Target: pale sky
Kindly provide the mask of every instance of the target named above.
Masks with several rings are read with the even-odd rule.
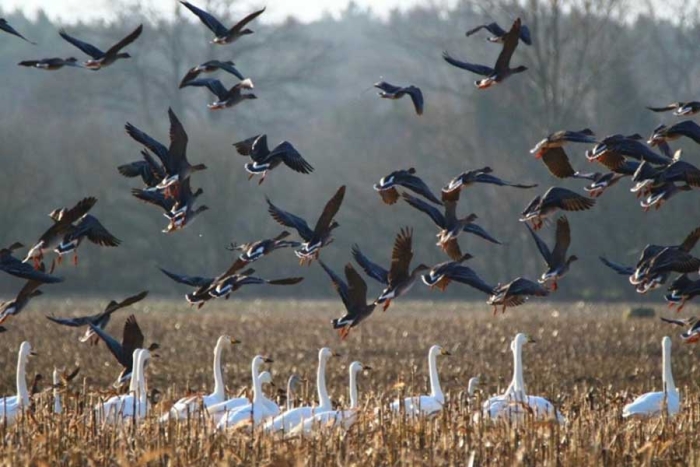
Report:
[[[110,19],[111,4],[116,3],[109,0],[0,0],[0,5],[5,12],[9,12],[19,9],[32,18],[40,8],[52,19],[58,19],[66,24],[82,20],[86,21],[97,18]],[[240,11],[246,11],[245,5],[251,10],[262,6],[267,6],[267,10],[261,18],[262,22],[279,22],[291,15],[304,22],[319,19],[326,12],[336,16],[348,6],[348,0],[237,0],[231,4],[240,5]],[[365,10],[369,5],[377,16],[384,17],[394,8],[406,9],[420,4],[453,5],[455,0],[355,0],[356,5]],[[169,15],[177,4],[177,0],[144,0],[141,4]],[[194,5],[202,6],[206,5],[206,0],[190,0]],[[126,0],[128,4],[132,0]]]

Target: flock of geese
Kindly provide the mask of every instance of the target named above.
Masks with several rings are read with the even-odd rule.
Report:
[[[385,311],[394,301],[407,294],[417,281],[443,291],[454,281],[483,292],[495,312],[524,303],[530,297],[544,297],[555,291],[577,257],[568,253],[572,231],[567,217],[557,213],[592,210],[597,198],[623,178],[630,177],[643,209],[658,209],[676,195],[700,187],[700,170],[671,150],[669,142],[685,136],[700,144],[700,127],[691,120],[657,127],[645,143],[642,136],[614,134],[600,139],[590,129],[557,131],[544,138],[531,150],[555,178],[585,179],[587,196],[555,185],[529,201],[521,216],[546,266],[537,282],[521,276],[494,284],[463,263],[473,256],[462,252],[459,242],[463,232],[495,244],[502,243],[477,223],[477,214],[462,215],[457,212],[461,191],[479,184],[532,190],[538,186],[502,180],[488,167],[463,171],[447,183],[437,197],[414,168],[398,169],[381,178],[373,187],[386,205],[394,205],[400,200],[428,217],[437,228],[437,244],[449,259],[432,267],[421,263],[413,267],[413,229],[405,226],[397,233],[387,267],[365,256],[359,244],[352,247],[352,257],[364,273],[383,287],[376,299],[369,301],[366,281],[349,261],[344,268],[344,279],[320,259],[321,251],[331,243],[347,187],[340,186],[326,203],[314,225],[267,198],[268,211],[273,220],[286,229],[275,237],[229,246],[228,250],[240,252],[227,270],[204,278],[161,269],[171,280],[190,287],[185,300],[199,308],[212,299],[225,298],[247,284],[292,286],[302,281],[302,277],[267,279],[256,276],[251,264],[281,249],[293,249],[301,264],[320,262],[347,311],[331,323],[343,340],[380,305]],[[317,380],[319,405],[281,408],[264,394],[263,387],[271,376],[260,368],[271,359],[258,355],[252,360],[252,398],[226,399],[220,361],[223,348],[238,341],[222,335],[214,350],[214,393],[181,399],[161,417],[162,421],[187,418],[196,413],[206,413],[220,428],[261,427],[264,431],[291,434],[311,431],[320,426],[351,426],[359,409],[356,375],[370,368],[357,361],[349,365],[350,408],[334,410],[325,387],[325,367],[334,354],[329,348],[320,349]],[[184,229],[209,208],[199,201],[205,190],[191,188],[195,173],[208,169],[204,163],[191,164],[187,159],[188,134],[174,111],[169,109],[169,145],[165,144],[128,122],[124,130],[140,147],[141,159],[118,166],[120,175],[141,180],[142,186],[131,191],[134,197],[159,209],[169,221],[162,231],[169,234]],[[65,254],[73,254],[73,263],[78,264],[77,250],[85,240],[103,247],[116,247],[121,243],[92,212],[98,200],[88,195],[71,207],[57,208],[50,213],[51,223],[22,260],[13,254],[25,246],[18,242],[0,250],[0,270],[27,281],[15,298],[0,307],[0,325],[22,311],[43,285],[64,281],[53,273]],[[46,317],[59,325],[86,328],[81,342],[104,343],[123,368],[115,385],[129,390],[95,406],[96,416],[105,423],[144,418],[149,411],[145,367],[159,345],[145,346],[145,338],[133,314],[126,320],[121,343],[104,330],[114,312],[146,298],[146,291],[118,302],[112,300],[101,313],[79,317]],[[626,266],[601,257],[603,263],[627,278],[640,294],[663,286],[674,272],[681,275],[672,281],[666,300],[681,307],[700,292],[700,280],[689,277],[700,269],[700,260],[690,253],[700,236],[698,227],[680,245],[646,245],[635,266]],[[478,415],[492,419],[521,420],[526,414],[563,423],[567,420],[547,399],[527,394],[523,379],[522,348],[531,339],[519,333],[510,345],[514,356],[514,378],[505,393],[486,400]],[[530,31],[518,17],[507,31],[494,23],[479,26],[465,33],[469,36],[487,29],[490,42],[502,45],[494,67],[461,61],[444,52],[443,57],[450,65],[482,76],[475,84],[478,89],[490,88],[528,69],[509,65],[519,43],[532,44]],[[217,99],[207,105],[212,111],[228,108],[257,97],[247,91],[255,86],[229,61],[210,60],[190,68],[178,87],[206,87]],[[265,133],[234,143],[235,151],[249,160],[243,168],[262,184],[271,171],[283,166],[304,175],[315,169],[288,140],[270,148]],[[18,65],[53,71],[68,66],[98,71],[131,56],[123,50],[141,36],[142,25],[105,51],[61,31],[58,35],[90,57],[82,62],[73,57],[26,60]],[[670,371],[670,338],[663,338],[663,391],[644,395],[624,408],[624,416],[652,416],[679,411],[679,396]],[[450,354],[437,344],[428,351],[431,393],[392,402],[389,409],[412,416],[434,416],[442,410],[445,400],[438,377],[437,356]],[[212,44],[228,45],[253,32],[246,26],[266,10],[254,11],[229,29],[211,14],[183,0],[181,4],[199,18],[214,35]],[[29,403],[25,369],[32,346],[27,341],[20,346],[17,373],[17,395],[4,398],[0,406],[4,419],[11,422]],[[418,116],[425,111],[422,91],[414,85],[398,86],[382,81],[375,84],[381,98],[396,100],[408,95]],[[585,173],[575,170],[564,148],[573,143],[587,145],[586,158],[605,167],[603,172]],[[677,116],[691,116],[700,111],[700,103],[690,102],[650,108],[654,112],[672,111]],[[689,343],[700,340],[700,320],[663,320],[689,329],[680,336]],[[552,247],[538,233],[548,219],[557,217]],[[229,88],[219,80],[199,76],[220,71],[241,80]],[[2,18],[0,29],[30,42]],[[54,254],[50,268],[44,266],[44,256]],[[55,411],[61,412],[60,394],[56,393]],[[292,376],[288,388],[291,393],[299,378]]]

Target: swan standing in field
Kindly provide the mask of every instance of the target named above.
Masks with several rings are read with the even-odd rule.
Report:
[[[333,410],[316,414],[311,418],[306,420],[291,431],[289,435],[296,435],[302,433],[311,433],[314,429],[319,430],[331,429],[339,426],[347,430],[355,423],[359,409],[358,405],[357,374],[363,370],[371,370],[371,367],[363,365],[361,362],[355,361],[349,367],[349,379],[350,407],[346,410]]]
[[[135,377],[136,381],[136,391],[133,400],[124,399],[122,402],[121,416],[124,420],[130,418],[137,420],[145,417],[148,410],[148,401],[146,384],[145,379],[145,361],[151,357],[150,351],[144,348],[140,353],[138,357]]]
[[[331,402],[327,392],[325,374],[327,360],[331,357],[339,356],[328,348],[324,347],[319,352],[318,356],[319,362],[317,374],[317,388],[319,401],[319,405],[314,407],[310,406],[299,407],[286,411],[264,425],[265,432],[278,432],[282,431],[287,433],[305,420],[310,418],[317,414],[332,410]]]
[[[259,375],[259,368],[264,363],[272,363],[272,359],[258,355],[252,360],[253,399],[252,402],[224,415],[217,424],[217,428],[221,429],[226,428],[232,428],[236,429],[245,426],[257,427],[264,420],[274,415],[270,408],[266,403],[267,399],[264,395],[262,391]]]
[[[390,409],[396,413],[400,412],[402,406],[408,416],[431,416],[435,415],[441,411],[443,407],[445,399],[440,385],[437,367],[436,359],[438,355],[443,355],[448,356],[452,354],[438,345],[434,345],[430,348],[428,356],[430,381],[431,391],[429,395],[423,395],[406,398],[402,401],[397,399],[390,404]]]
[[[626,418],[630,417],[637,418],[647,418],[659,416],[666,410],[669,416],[674,416],[679,412],[680,406],[680,396],[674,382],[671,366],[671,341],[670,337],[666,336],[662,340],[662,347],[663,351],[662,358],[663,371],[662,375],[663,391],[659,392],[650,392],[637,397],[632,403],[628,404],[624,407],[622,416]]]
[[[212,420],[216,425],[220,421],[222,417],[229,414],[251,403],[251,400],[247,397],[243,396],[234,398],[206,407],[206,411],[212,416]],[[259,374],[258,379],[262,388],[262,384],[272,384],[272,380],[271,375],[267,370]],[[272,404],[279,409],[274,402],[265,397],[264,402],[272,409]]]
[[[218,339],[214,349],[214,361],[213,365],[214,381],[214,392],[205,397],[194,396],[186,397],[179,400],[172,406],[168,413],[162,416],[160,420],[165,421],[171,418],[180,419],[186,419],[190,416],[198,412],[202,407],[207,408],[225,401],[225,386],[222,375],[221,356],[225,345],[235,345],[241,342],[226,335],[222,335]]]
[[[26,382],[26,366],[29,356],[36,355],[32,350],[29,341],[24,341],[20,346],[18,358],[16,377],[16,385],[17,395],[0,398],[0,422],[5,422],[9,424],[13,423],[20,411],[29,406],[29,395]]]
[[[103,402],[98,402],[94,409],[96,413],[96,420],[109,423],[115,423],[121,406],[124,399],[130,398],[132,404],[138,387],[137,382],[137,368],[140,355],[142,349],[134,349],[132,356],[133,365],[131,373],[130,383],[127,393],[123,395],[116,395]]]

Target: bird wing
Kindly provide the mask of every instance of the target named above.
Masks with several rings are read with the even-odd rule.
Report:
[[[532,45],[532,36],[529,27],[525,25],[521,25],[519,37],[521,41],[525,43],[527,45]]]
[[[90,44],[77,39],[71,36],[64,30],[60,30],[59,34],[62,38],[70,43],[79,49],[86,54],[90,56],[94,59],[99,59],[103,57],[105,53],[96,47]]]
[[[487,173],[480,173],[475,175],[474,182],[492,184],[499,186],[506,186],[526,189],[533,188],[539,186],[536,184],[518,184],[506,181]]]
[[[494,286],[487,284],[469,267],[460,265],[455,265],[449,268],[447,276],[448,276],[450,280],[462,283],[470,286],[485,293],[489,294],[493,293]]]
[[[558,178],[567,178],[571,177],[576,173],[570,163],[568,156],[562,147],[555,147],[545,151],[541,157],[542,160],[552,175]]]
[[[184,87],[188,82],[193,80],[197,78],[201,72],[201,71],[198,70],[198,67],[193,67],[191,68],[190,68],[182,79],[179,85],[180,89]]]
[[[328,230],[343,201],[346,189],[345,185],[342,185],[333,196],[326,204],[317,222],[313,232],[314,236],[319,237]]]
[[[525,278],[518,278],[510,284],[509,289],[509,293],[515,295],[524,295],[545,296],[549,295],[549,291],[543,287],[539,284]]]
[[[509,69],[511,58],[519,42],[520,35],[521,21],[518,17],[514,22],[509,32],[504,37],[503,46],[501,52],[498,57],[494,68],[497,72],[501,72],[505,70]]]
[[[442,203],[431,191],[430,189],[422,179],[414,175],[407,172],[399,174],[395,177],[394,183],[400,185],[417,193],[434,203],[441,205]]]
[[[341,298],[341,299],[346,307],[347,308],[351,306],[349,291],[347,284],[336,274],[328,267],[327,267],[323,261],[319,260],[319,263],[330,278],[332,282],[334,287]]]
[[[214,280],[214,278],[208,278],[204,277],[194,276],[179,275],[168,271],[162,268],[159,268],[162,272],[176,282],[187,285],[195,287],[208,287]]]
[[[608,152],[603,155],[596,158],[597,163],[598,162],[610,170],[614,171],[620,169],[624,165],[626,160],[624,156],[616,152]]]
[[[181,1],[181,4],[184,6],[197,16],[205,26],[209,29],[218,37],[227,35],[228,29],[217,19],[213,16],[207,12],[198,8],[186,1]]]
[[[36,45],[36,43],[32,41],[31,41],[25,37],[16,30],[9,24],[4,20],[0,20],[0,29],[5,31],[22,39],[30,43],[31,44]]]
[[[412,242],[412,229],[408,228],[402,228],[400,232],[396,237],[392,252],[392,261],[388,276],[389,283],[395,283],[409,277],[409,268],[413,257]]]
[[[454,66],[471,72],[480,75],[484,76],[488,76],[492,75],[495,71],[494,69],[484,65],[474,64],[455,59],[451,56],[445,51],[443,54],[443,59],[450,64]]]
[[[672,126],[669,130],[677,133],[687,137],[691,139],[696,143],[700,144],[700,125],[691,120],[686,120]]]
[[[144,299],[148,295],[148,291],[143,291],[138,294],[128,297],[120,302],[112,302],[105,308],[104,313],[111,313],[115,311],[132,305]]]
[[[366,305],[367,299],[367,284],[349,262],[345,266],[345,275],[348,282],[348,297],[351,304],[357,307],[362,307]]]
[[[394,94],[396,93],[402,89],[400,86],[396,86],[389,83],[385,81],[376,82],[373,86],[389,94]]]
[[[241,80],[245,79],[243,75],[235,67],[233,63],[227,62],[222,62],[219,64],[219,68],[231,74],[232,74]]]
[[[402,196],[407,203],[413,207],[426,214],[432,219],[435,224],[441,228],[445,228],[446,221],[444,215],[436,208],[421,200],[406,193],[403,193]]]
[[[234,274],[238,271],[239,271],[248,264],[246,261],[239,258],[236,258],[236,259],[233,263],[227,270],[220,278],[223,278],[228,277]]]
[[[171,108],[169,108],[168,113],[170,124],[170,146],[168,150],[173,166],[177,171],[187,164],[186,154],[186,150],[188,142],[188,136],[181,122]]]
[[[73,207],[64,212],[61,217],[60,222],[66,224],[72,224],[85,215],[89,212],[92,207],[96,204],[97,200],[95,197],[86,197],[81,200]],[[57,219],[53,219],[57,221]]]
[[[646,107],[647,109],[652,111],[655,112],[664,112],[674,110],[681,106],[681,103],[677,102],[661,107],[649,107],[651,106]]]
[[[495,244],[503,244],[495,238],[484,229],[480,226],[473,222],[472,222],[464,226],[463,231],[473,234]]]
[[[624,275],[630,276],[635,273],[635,268],[630,266],[625,266],[615,262],[609,260],[601,256],[599,258],[602,263],[619,274]]]
[[[115,56],[120,50],[136,40],[141,34],[143,29],[143,25],[139,25],[136,29],[117,43],[108,49],[105,53],[106,56]]]
[[[304,240],[309,241],[314,236],[314,232],[310,228],[305,220],[299,217],[276,207],[270,200],[266,198],[268,205],[268,211],[273,218],[275,220],[280,224],[287,227],[294,228]]]
[[[162,192],[158,191],[151,191],[139,189],[132,189],[131,194],[135,197],[144,202],[158,206],[165,210],[166,212],[170,212],[175,204],[176,201],[172,198],[166,198]]]
[[[689,323],[685,320],[672,319],[661,317],[660,316],[660,320],[667,323],[685,327],[689,325]]]
[[[262,9],[254,12],[248,15],[241,20],[229,29],[228,33],[236,33],[242,31],[245,26],[256,18],[264,12],[266,8]]]
[[[483,29],[485,29],[497,37],[500,37],[506,34],[506,31],[501,28],[497,23],[493,22],[492,23],[480,25],[466,32],[466,36],[468,37]]]
[[[273,149],[269,156],[270,158],[279,157],[282,159],[283,163],[296,172],[306,174],[313,172],[314,168],[308,163],[292,144],[286,141],[284,141]]]
[[[24,263],[20,260],[8,254],[5,258],[0,259],[0,270],[17,277],[44,283],[55,283],[62,282],[63,278],[55,276],[36,270],[33,266],[28,263]]]
[[[125,367],[131,366],[131,355],[127,356],[121,343],[118,342],[115,338],[99,327],[89,323],[90,328],[98,337],[104,341],[107,347],[121,365]]]
[[[76,226],[76,231],[71,235],[77,238],[83,235],[87,237],[91,242],[101,246],[105,246],[116,247],[122,242],[113,235],[100,223],[98,219],[91,215],[85,215]]]
[[[247,157],[251,156],[253,148],[253,145],[256,141],[262,135],[257,135],[252,137],[251,137],[244,140],[233,143],[233,145],[238,153],[242,156]]]
[[[422,115],[424,107],[424,100],[422,92],[418,87],[412,85],[403,89],[403,92],[409,94],[413,103],[415,110],[418,115]]]
[[[527,228],[535,242],[538,249],[548,266],[552,267],[553,261],[553,256],[549,248],[543,240],[539,236],[530,226],[531,225],[526,224]]]
[[[125,355],[132,356],[135,349],[143,348],[144,344],[144,336],[138,324],[134,315],[132,314],[127,319],[124,325],[122,341],[122,348]]]
[[[700,227],[697,227],[687,235],[687,236],[679,246],[679,249],[689,253],[695,246],[700,238]]]
[[[143,160],[141,160],[121,165],[117,167],[119,173],[125,177],[130,178],[140,177],[150,169],[148,162]]]
[[[208,78],[201,78],[186,82],[183,87],[191,86],[198,87],[206,87],[221,100],[226,99],[228,95],[228,91],[218,79]]]
[[[547,205],[556,206],[564,210],[571,211],[577,211],[588,210],[595,204],[595,200],[590,198],[585,197],[579,194],[567,189],[559,187],[552,187],[545,195],[542,200],[542,205]]]
[[[52,316],[45,316],[46,318],[55,323],[71,327],[78,327],[87,325],[91,323],[94,316],[85,317],[67,318],[59,318]]]
[[[271,154],[267,142],[267,135],[265,134],[260,135],[252,142],[249,157],[250,155],[251,159],[257,162],[262,162],[266,160]]]
[[[128,135],[133,139],[147,148],[158,157],[168,173],[175,173],[169,152],[167,147],[147,134],[131,124],[127,122],[125,128]]]
[[[445,242],[440,245],[443,250],[448,256],[448,257],[454,261],[459,260],[463,255],[457,238],[452,238],[446,242]]]
[[[552,266],[564,264],[566,261],[566,255],[571,241],[570,226],[566,216],[560,216],[557,220],[555,239],[555,245],[551,254],[551,258],[553,263]]]
[[[385,285],[389,282],[388,278],[389,272],[379,265],[373,262],[362,253],[358,245],[354,244],[352,248],[352,255],[355,260],[365,272],[368,276]]]

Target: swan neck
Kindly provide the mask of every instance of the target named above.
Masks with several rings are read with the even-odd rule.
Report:
[[[262,402],[263,399],[261,383],[259,379],[259,364],[258,359],[253,360],[252,369],[253,391],[253,404],[257,403]]]
[[[60,380],[55,374],[53,380],[54,387],[53,391],[54,403],[54,414],[62,414],[62,405],[61,401],[59,388]]]
[[[221,357],[223,349],[221,342],[217,342],[214,352],[214,361],[213,365],[214,381],[214,394],[221,399],[223,399],[225,395],[225,390],[222,373],[221,361]]]
[[[357,371],[350,370],[349,380],[350,400],[350,409],[354,409],[358,407],[358,401],[357,378]]]
[[[439,380],[437,369],[436,356],[437,358],[436,352],[431,351],[429,354],[429,371],[431,392],[431,396],[439,399],[443,398],[443,395]]]
[[[22,406],[27,407],[29,404],[29,398],[27,386],[26,381],[26,358],[22,355],[21,351],[18,358],[17,372],[16,377],[16,387],[18,396],[21,401]]]
[[[662,359],[663,371],[663,375],[662,382],[663,380],[664,391],[675,391],[676,389],[672,373],[671,362],[671,351],[670,346],[664,346],[663,351]]]
[[[322,355],[319,359],[319,363],[317,377],[317,386],[319,402],[320,407],[326,408],[330,408],[331,404],[330,399],[327,392],[325,375],[326,365],[326,359]]]
[[[136,374],[137,382],[137,390],[138,398],[140,402],[145,402],[146,398],[145,375],[145,353],[146,352],[142,351],[139,356],[137,368],[137,376]]]
[[[516,395],[520,396],[524,396],[525,392],[525,386],[523,374],[522,353],[522,343],[516,342],[513,348],[514,366],[514,370],[512,386],[512,390]]]
[[[293,409],[293,382],[291,378],[288,382],[287,386],[286,401],[286,408],[288,411]]]
[[[138,363],[140,358],[141,350],[137,348],[132,356],[132,366],[131,377],[129,385],[129,393],[133,393],[137,390],[138,386],[137,375],[137,371]]]

